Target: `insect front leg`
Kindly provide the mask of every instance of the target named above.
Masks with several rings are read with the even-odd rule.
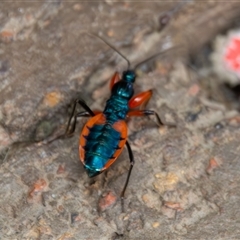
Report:
[[[115,72],[115,73],[111,79],[110,84],[110,88],[111,90],[115,83],[116,83],[120,80],[120,76],[118,72]]]
[[[147,90],[149,91],[142,92],[136,95],[132,98],[131,99],[129,102],[129,107],[132,109],[139,107],[140,107],[141,110],[144,109],[152,96],[152,90]]]
[[[161,119],[158,114],[155,111],[151,110],[143,110],[146,106],[148,102],[152,96],[152,90],[147,90],[149,91],[142,92],[133,97],[129,102],[129,107],[131,108],[135,108],[139,107],[141,109],[139,110],[130,110],[128,113],[128,117],[135,116],[146,116],[155,115],[157,123],[160,126],[164,125]]]
[[[128,113],[128,117],[132,117],[133,116],[138,117],[154,115],[156,119],[157,124],[160,126],[166,125],[170,127],[176,127],[176,125],[172,123],[168,123],[164,124],[157,112],[156,112],[152,110],[148,110],[144,109],[146,106],[152,95],[152,90],[149,90],[138,94],[132,98],[129,102],[129,105],[130,109],[136,108],[138,107],[141,109],[137,110],[130,110]]]
[[[141,116],[139,117],[143,116],[147,116],[154,115],[156,118],[157,123],[159,126],[163,126],[164,125],[162,121],[157,112],[156,112],[152,110],[132,110],[134,111],[129,111],[128,113],[128,117],[137,116],[135,117]],[[167,125],[171,125],[171,124],[167,124]],[[172,124],[174,126],[176,125],[174,125]]]

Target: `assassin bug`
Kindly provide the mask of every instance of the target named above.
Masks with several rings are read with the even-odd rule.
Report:
[[[92,111],[82,98],[76,99],[66,129],[65,135],[71,135],[74,133],[78,116],[79,117],[91,117],[84,126],[80,135],[79,146],[79,156],[89,177],[95,177],[110,167],[117,159],[126,145],[128,151],[130,162],[130,166],[125,184],[121,193],[121,199],[123,200],[124,196],[130,177],[134,163],[134,156],[129,143],[127,140],[127,130],[126,118],[134,116],[140,117],[143,116],[155,115],[158,125],[163,125],[163,124],[158,114],[152,110],[146,110],[144,108],[152,96],[152,90],[142,92],[134,96],[134,91],[133,86],[136,76],[135,72],[137,67],[160,54],[160,52],[138,64],[132,69],[130,67],[130,61],[110,44],[100,37],[93,35],[104,42],[126,60],[128,66],[126,71],[123,72],[121,78],[118,72],[115,73],[111,79],[110,83],[111,95],[107,101],[103,112],[96,111]],[[75,113],[77,104],[79,104],[85,111]]]

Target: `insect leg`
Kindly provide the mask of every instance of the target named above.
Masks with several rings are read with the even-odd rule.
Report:
[[[69,119],[65,133],[66,136],[68,136],[74,133],[76,125],[76,121],[77,117],[84,116],[95,116],[94,112],[90,109],[84,101],[85,100],[80,99],[76,99],[74,103],[73,109]],[[77,104],[80,104],[85,110],[85,112],[83,112],[75,114],[75,112]],[[71,125],[71,124],[73,117],[74,119],[72,126]],[[81,115],[82,114],[84,115]]]
[[[116,73],[112,76],[110,83],[110,89],[112,89],[113,85],[119,81],[120,80],[120,76],[118,72],[114,72]]]
[[[140,107],[140,109],[144,109],[150,99],[152,95],[152,90],[147,90],[149,91],[142,92],[134,96],[129,102],[129,107],[132,108]]]
[[[80,117],[88,117],[92,116],[86,111],[81,112],[77,113],[72,117],[74,118],[71,128],[70,125],[68,125],[66,130],[65,133],[66,136],[70,136],[74,133],[76,125],[77,118]]]
[[[125,184],[120,196],[121,196],[121,199],[122,209],[123,211],[123,207],[124,195],[129,182],[130,177],[134,163],[134,156],[132,151],[131,148],[130,143],[129,145],[128,141],[126,141],[126,144],[129,156],[130,162],[130,166],[127,177]]]
[[[158,114],[158,113],[152,110],[132,110],[134,111],[129,111],[128,113],[128,117],[137,116],[146,116],[155,115],[157,123],[159,126],[163,126],[164,124]],[[175,125],[173,124],[166,124],[169,125]]]

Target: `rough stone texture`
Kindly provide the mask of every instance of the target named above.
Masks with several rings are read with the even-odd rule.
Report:
[[[18,2],[0,2],[0,80],[0,123],[1,158],[0,179],[0,239],[40,239],[176,239],[240,239],[240,224],[239,217],[240,192],[239,188],[240,152],[239,140],[240,134],[240,122],[236,112],[228,108],[224,102],[217,102],[210,99],[208,90],[191,70],[185,65],[188,56],[196,53],[217,34],[231,26],[240,13],[240,2],[217,3],[213,1],[180,3],[134,2],[118,2],[106,1],[90,3],[78,2],[42,2],[28,3]],[[146,118],[129,120],[129,138],[136,161],[127,191],[123,212],[118,198],[124,183],[129,165],[128,156],[126,150],[110,169],[95,179],[89,179],[78,159],[78,134],[68,139],[59,139],[47,144],[40,144],[34,142],[53,136],[65,126],[69,115],[68,110],[73,99],[80,95],[94,109],[102,109],[105,101],[109,95],[108,80],[115,71],[126,68],[126,62],[98,39],[88,36],[85,31],[98,33],[108,40],[135,64],[153,54],[167,48],[178,47],[159,57],[155,65],[146,64],[138,70],[139,76],[136,83],[136,92],[154,88],[154,95],[148,106],[157,111],[165,122],[174,123],[175,127],[163,127],[159,129],[154,122]],[[158,18],[167,12],[173,14],[168,25],[159,32]],[[79,120],[78,133],[86,120]]]

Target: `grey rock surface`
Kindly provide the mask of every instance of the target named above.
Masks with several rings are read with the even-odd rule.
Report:
[[[209,98],[208,91],[201,83],[197,74],[193,74],[186,64],[189,54],[194,55],[215,36],[229,27],[240,14],[240,2],[219,3],[210,1],[192,1],[185,3],[105,1],[101,2],[39,2],[32,3],[14,2],[0,2],[0,143],[1,147],[0,188],[0,239],[12,240],[35,239],[43,240],[52,239],[204,239],[240,239],[239,205],[240,201],[240,148],[239,144],[240,128],[238,113],[228,107],[222,102],[216,102]],[[159,127],[147,118],[134,118],[128,121],[130,142],[135,155],[135,164],[128,188],[122,213],[119,196],[126,178],[129,165],[128,155],[125,150],[116,163],[107,171],[95,179],[88,178],[79,160],[78,153],[79,133],[86,119],[79,120],[77,131],[73,138],[59,139],[47,144],[35,143],[64,131],[73,99],[81,96],[92,109],[103,109],[105,102],[109,95],[109,80],[116,70],[121,71],[126,68],[126,63],[122,58],[102,42],[86,34],[85,31],[99,34],[109,41],[135,64],[157,52],[170,48],[174,49],[159,57],[154,65],[150,61],[139,69],[136,84],[136,92],[153,89],[154,94],[147,107],[157,111],[165,123],[173,123],[176,127]],[[159,19],[168,13],[169,22],[160,32]]]

